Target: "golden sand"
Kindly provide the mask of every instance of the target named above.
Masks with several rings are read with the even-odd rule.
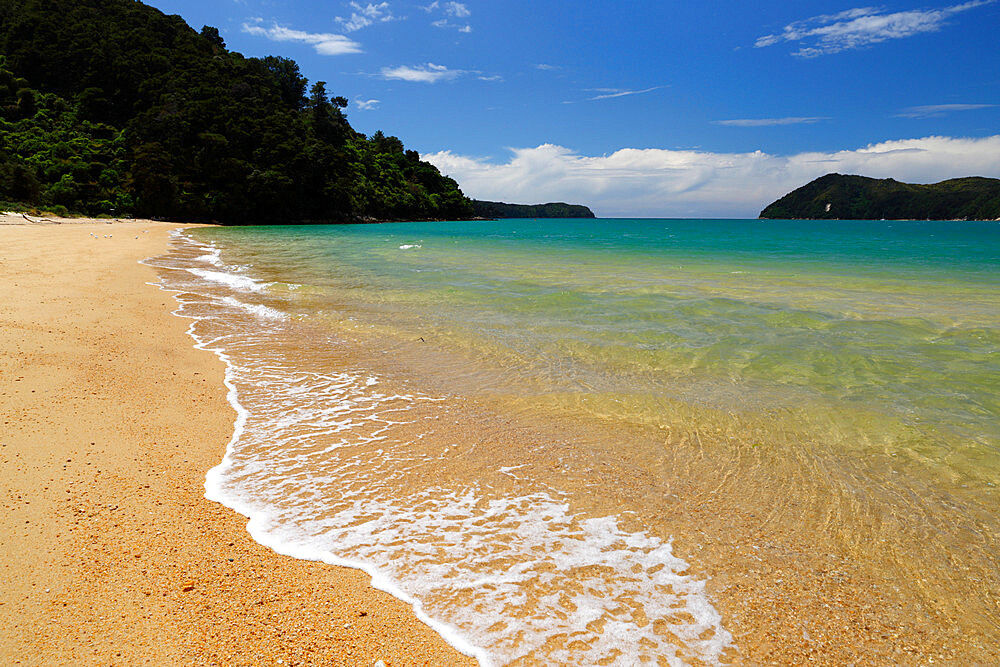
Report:
[[[137,261],[164,252],[171,224],[152,222],[33,224],[19,215],[0,219],[0,445],[2,512],[0,516],[0,569],[6,590],[0,600],[0,663],[42,665],[129,664],[293,664],[354,665],[473,664],[415,618],[409,606],[371,587],[364,572],[282,557],[250,540],[243,517],[203,498],[204,472],[218,462],[232,433],[234,413],[226,400],[222,364],[212,353],[194,350],[183,320],[173,316],[174,298],[153,286],[155,272]]]

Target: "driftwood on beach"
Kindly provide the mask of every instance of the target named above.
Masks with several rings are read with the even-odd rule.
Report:
[[[25,214],[21,213],[22,217],[29,222],[33,224],[45,222],[56,224],[62,224],[58,221],[56,221],[46,218],[40,218],[37,220],[33,220]]]

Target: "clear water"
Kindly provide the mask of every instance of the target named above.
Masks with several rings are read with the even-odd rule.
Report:
[[[216,496],[255,518],[257,538],[299,555],[364,566],[422,609],[454,641],[487,662],[567,663],[723,661],[738,649],[703,585],[722,565],[722,547],[707,549],[702,568],[673,554],[670,538],[682,534],[691,554],[691,519],[662,517],[667,498],[693,499],[710,487],[727,518],[762,510],[791,543],[836,518],[828,549],[866,563],[867,575],[886,582],[919,570],[931,581],[912,600],[980,595],[973,617],[993,628],[988,591],[996,575],[996,489],[1000,474],[1000,223],[695,220],[507,221],[497,222],[197,229],[178,237],[171,255],[157,260],[166,286],[182,290],[182,314],[199,318],[193,332],[205,344],[229,355],[231,380],[248,417],[226,460],[209,479]],[[889,539],[877,556],[852,544]],[[791,494],[802,501],[795,511],[775,507]],[[739,532],[737,518],[715,529]],[[979,583],[967,591],[970,567]]]
[[[751,393],[762,388],[770,401],[779,393],[862,406],[934,430],[976,439],[992,450],[1000,444],[1000,375],[996,353],[1000,346],[1000,225],[994,223],[689,221],[605,220],[593,222],[498,222],[203,230],[198,237],[240,245],[233,258],[262,280],[297,283],[321,290],[349,316],[466,351],[515,369],[530,383],[544,376],[541,389],[584,382],[612,389],[666,391],[690,401],[753,406],[764,399]],[[733,385],[750,395],[733,398]]]

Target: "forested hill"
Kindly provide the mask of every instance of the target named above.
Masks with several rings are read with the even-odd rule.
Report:
[[[595,218],[593,213],[587,206],[562,203],[562,202],[533,205],[514,204],[477,200],[472,200],[475,216],[487,218]]]
[[[876,179],[852,175],[828,174],[797,189],[766,207],[760,214],[761,219],[811,219],[902,220],[915,219],[950,220],[954,219],[985,220],[1000,219],[1000,180],[980,177],[957,178],[927,185],[902,183],[891,179]]]
[[[250,58],[228,51],[216,28],[191,29],[180,17],[166,15],[135,0],[0,0],[0,191],[0,200],[90,214],[134,215],[231,223],[457,218],[472,217],[472,207],[455,182],[405,148],[399,139],[378,132],[369,138],[353,130],[343,112],[348,100],[328,94],[324,82],[308,83],[293,60],[278,57]]]

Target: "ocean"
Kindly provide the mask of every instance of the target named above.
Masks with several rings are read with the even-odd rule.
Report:
[[[1000,636],[1000,493],[1000,224],[985,222],[812,221],[597,219],[189,229],[175,234],[169,254],[148,260],[177,299],[198,345],[225,358],[230,397],[240,416],[224,460],[206,476],[207,496],[247,515],[254,539],[284,554],[364,568],[375,584],[405,600],[448,641],[486,664],[722,664],[833,646],[844,657],[861,641],[865,656],[905,662],[916,654],[988,659]]]

